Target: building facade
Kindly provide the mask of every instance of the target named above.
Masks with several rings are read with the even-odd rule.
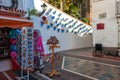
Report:
[[[117,1],[119,0],[93,0],[92,3],[92,25],[94,29],[93,36],[93,46],[96,46],[94,45],[98,43],[102,44],[103,47],[107,47],[112,48],[110,47],[114,48],[118,48],[119,46],[120,39],[119,38],[119,32],[118,30],[119,26],[118,28],[119,23],[117,22],[119,22],[117,18],[116,19],[117,13]]]

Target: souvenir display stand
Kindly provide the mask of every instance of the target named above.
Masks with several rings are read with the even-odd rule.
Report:
[[[17,52],[16,50],[18,57],[19,61],[18,59],[19,63],[21,63],[21,46],[22,34],[17,34],[16,38],[16,42]],[[21,32],[20,31],[20,33],[21,33]]]
[[[34,68],[34,61],[33,63],[34,59],[33,54],[34,53],[33,48],[33,28],[23,27],[22,30],[22,38],[21,45],[22,43],[21,50],[21,77],[18,78],[18,80],[23,80],[21,79],[29,80],[29,70],[30,68]],[[23,75],[24,71],[25,69],[27,72],[27,74],[25,75]]]
[[[46,75],[50,75],[48,76],[53,77],[55,75],[60,75],[60,73],[55,71],[57,70],[54,69],[54,62],[55,58],[54,53],[54,48],[59,48],[61,47],[56,45],[60,42],[56,39],[56,37],[55,36],[51,36],[49,40],[47,40],[47,44],[49,45],[49,50],[52,50],[52,55],[51,53],[52,57],[51,60],[52,58],[52,63],[51,61],[52,65],[52,70],[51,71],[46,73]]]

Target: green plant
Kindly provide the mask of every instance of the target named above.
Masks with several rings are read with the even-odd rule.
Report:
[[[72,4],[74,3],[70,3],[69,5],[68,12],[67,13],[76,18],[79,18],[80,16],[79,12],[79,8],[78,8],[74,5]]]
[[[88,19],[84,17],[83,19],[82,17],[82,21],[88,24],[89,22],[89,20]]]
[[[27,12],[28,14],[28,18],[29,20],[31,15],[38,16],[39,16],[39,12],[35,9],[31,9],[30,11],[29,7]]]
[[[78,5],[82,4],[84,0],[74,0],[76,1],[72,0],[45,0],[49,2],[47,3],[49,3],[56,7],[60,9],[60,4],[62,3],[63,4],[62,8],[63,12],[65,12],[70,15],[76,18],[79,18],[81,16],[79,12],[80,12],[80,7],[79,9]]]

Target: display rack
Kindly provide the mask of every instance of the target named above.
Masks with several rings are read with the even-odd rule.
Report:
[[[61,47],[57,45],[59,42],[55,36],[51,36],[50,39],[47,40],[47,44],[49,45],[49,50],[52,50],[52,59],[51,57],[52,61],[51,64],[52,62],[52,70],[51,71],[46,73],[46,75],[50,75],[48,76],[53,77],[55,75],[60,75],[60,73],[55,70],[54,67],[54,59],[55,61],[54,50],[55,48],[59,48]]]
[[[18,56],[17,57],[17,61],[20,65],[21,63],[21,42],[22,38],[21,33],[20,33],[16,35],[16,43],[17,51],[16,51]]]
[[[34,61],[33,63],[34,59],[33,54],[34,53],[33,48],[33,28],[23,27],[22,30],[22,37],[21,41],[22,39],[21,44],[21,77],[18,78],[18,80],[23,80],[21,79],[29,80],[29,69],[34,67]],[[25,75],[23,74],[24,72],[25,69],[27,72],[27,74]]]

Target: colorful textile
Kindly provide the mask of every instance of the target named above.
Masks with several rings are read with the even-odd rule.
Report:
[[[16,51],[17,49],[16,45],[10,45],[11,52],[12,51]]]
[[[9,33],[10,38],[16,38],[16,30],[14,29],[12,29]]]
[[[16,59],[17,57],[17,53],[15,51],[11,51],[10,53],[12,64],[13,70],[16,70],[20,68],[19,64],[18,64]]]
[[[40,52],[40,53],[44,52],[44,50],[42,42],[42,37],[40,35],[37,39],[36,46],[36,52]]]
[[[16,39],[14,38],[10,38],[10,44],[15,44],[16,43]]]
[[[17,57],[17,53],[15,51],[11,51],[10,54],[11,58],[16,58]]]
[[[20,68],[20,66],[19,66],[14,58],[11,59],[12,63],[13,70],[16,70]]]

